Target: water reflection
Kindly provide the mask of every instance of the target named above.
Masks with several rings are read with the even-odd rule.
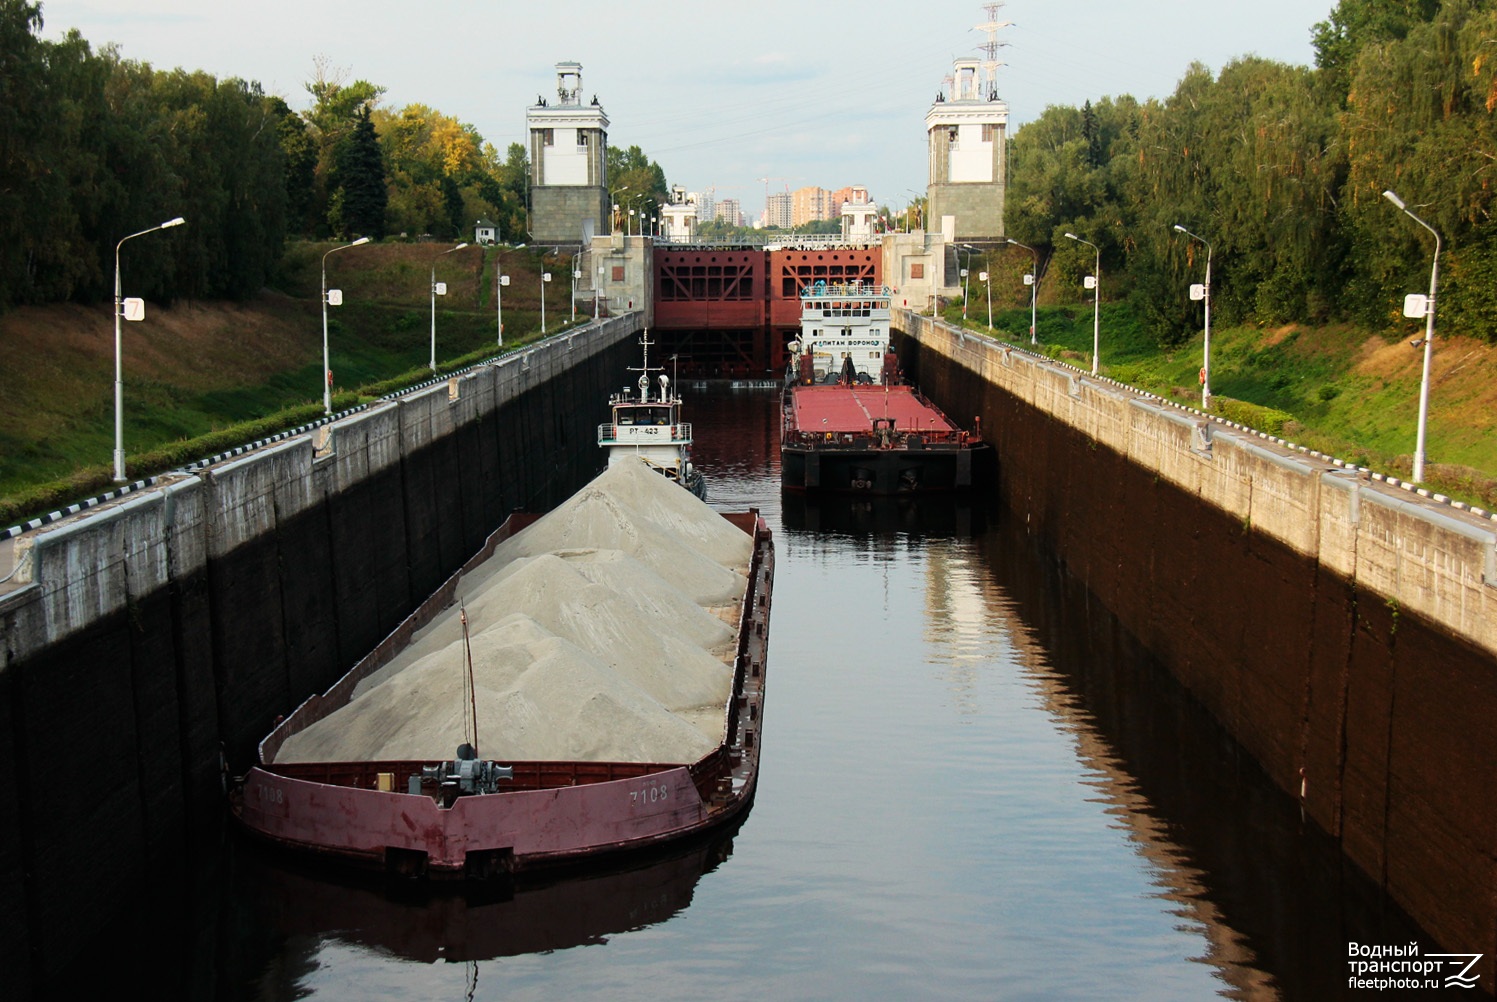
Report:
[[[1405,942],[1429,938],[1362,873],[1345,861],[1333,839],[1304,819],[1294,804],[1137,641],[1064,570],[1064,564],[1025,533],[1019,519],[1011,517],[981,538],[981,561],[994,578],[993,614],[1009,622],[1039,703],[1072,738],[1096,797],[1152,866],[1159,895],[1204,943],[1195,961],[1211,965],[1225,984],[1223,996],[1250,999],[1335,999],[1361,994],[1346,987],[1346,942]]]
[[[370,948],[390,957],[421,963],[482,961],[605,943],[611,936],[667,921],[690,905],[697,882],[731,855],[733,831],[727,831],[666,854],[621,861],[612,866],[533,879],[518,886],[483,889],[420,890],[375,882],[366,877],[344,878],[336,871],[308,870],[298,861],[239,840],[234,884],[242,919],[273,941],[301,942],[318,951],[333,943]]]

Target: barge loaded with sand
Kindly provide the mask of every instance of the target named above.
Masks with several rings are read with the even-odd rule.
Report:
[[[258,763],[231,789],[231,813],[250,831],[277,843],[404,875],[485,879],[670,843],[738,819],[752,802],[757,776],[774,553],[770,531],[757,511],[720,515],[643,462],[615,463],[561,506],[544,516],[513,515],[460,571],[325,694],[308,699],[261,742]]]
[[[891,350],[891,291],[859,283],[841,285],[817,282],[801,291],[801,331],[798,339],[790,342],[782,411],[781,446],[782,483],[788,489],[887,495],[968,488],[973,484],[973,453],[984,447],[978,426],[970,433],[957,427],[938,407],[903,381],[897,356]]]

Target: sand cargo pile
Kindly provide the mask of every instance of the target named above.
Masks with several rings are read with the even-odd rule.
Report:
[[[755,513],[724,516],[642,463],[615,463],[560,507],[538,519],[512,519],[474,560],[328,693],[308,701],[261,744],[261,763],[236,791],[235,813],[252,831],[402,870],[471,869],[474,851],[488,855],[480,869],[510,871],[535,862],[651,842],[721,820],[747,804],[755,773],[773,550],[768,529]],[[442,824],[441,838],[402,836],[409,820],[384,815],[414,808]],[[554,794],[562,788],[607,802],[572,805],[583,813],[563,819]],[[454,819],[477,811],[491,832],[460,824],[462,846],[451,845]],[[340,822],[329,813],[330,796],[355,812]]]

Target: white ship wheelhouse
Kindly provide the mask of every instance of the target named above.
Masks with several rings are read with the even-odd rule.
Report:
[[[648,360],[649,337],[647,331],[642,342],[644,349],[643,365],[629,370],[641,373],[637,382],[637,393],[626,388],[610,397],[610,422],[599,426],[597,443],[607,451],[609,464],[642,460],[653,468],[691,490],[700,497],[705,495],[705,484],[689,459],[693,433],[691,424],[681,420],[682,400],[673,387],[671,379],[657,368],[651,369]],[[649,375],[656,372],[656,386],[652,387]]]
[[[819,382],[843,372],[850,363],[858,382],[879,381],[890,344],[891,290],[888,286],[878,288],[866,283],[836,284],[817,282],[801,291],[801,331],[799,341],[790,345],[793,354],[810,354],[815,380]]]

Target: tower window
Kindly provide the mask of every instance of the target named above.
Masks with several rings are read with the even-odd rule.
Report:
[[[554,129],[548,128],[539,130],[541,134],[542,144],[549,147],[554,145]]]

